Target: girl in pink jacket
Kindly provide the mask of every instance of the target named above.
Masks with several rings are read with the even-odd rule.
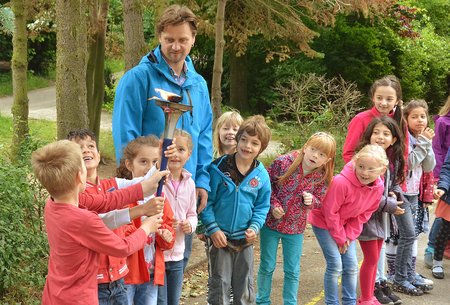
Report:
[[[356,294],[358,267],[356,254],[355,239],[360,235],[364,223],[368,221],[373,212],[377,210],[384,188],[383,180],[379,177],[386,171],[388,161],[384,149],[377,145],[367,145],[358,152],[339,174],[334,177],[322,202],[322,207],[311,211],[309,219],[316,237],[322,250],[327,264],[324,279],[325,304],[339,304],[338,287],[338,279],[342,274],[342,303],[347,304],[356,304]]]

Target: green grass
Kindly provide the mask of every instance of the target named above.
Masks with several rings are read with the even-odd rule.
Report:
[[[29,119],[30,134],[33,139],[43,143],[49,143],[56,140],[57,131],[56,126],[56,122],[45,120]],[[12,118],[0,115],[0,148],[8,150],[11,144],[12,138]],[[115,160],[115,154],[111,131],[100,131],[100,149],[102,157],[109,160]]]
[[[55,73],[56,72],[52,71],[49,76],[42,76],[36,75],[30,72],[28,73],[27,84],[28,90],[32,90],[47,87],[53,85],[55,80]],[[13,95],[12,80],[12,75],[10,71],[6,73],[0,73],[0,97]]]

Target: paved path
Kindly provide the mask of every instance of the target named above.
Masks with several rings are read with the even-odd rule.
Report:
[[[28,91],[29,105],[29,118],[38,119],[43,119],[47,120],[56,121],[56,94],[55,86],[44,88]],[[0,98],[0,114],[11,116],[11,108],[13,101],[13,97],[11,96]],[[103,111],[102,114],[100,128],[106,130],[111,130],[111,114],[107,112]]]

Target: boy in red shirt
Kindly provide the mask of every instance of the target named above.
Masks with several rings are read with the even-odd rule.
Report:
[[[50,249],[48,272],[43,294],[43,304],[98,304],[96,273],[98,269],[98,253],[119,256],[126,256],[135,252],[144,246],[148,234],[157,230],[162,220],[160,214],[147,218],[138,230],[126,238],[120,238],[107,228],[97,214],[90,211],[104,212],[121,207],[126,204],[143,199],[144,195],[151,195],[156,189],[158,181],[169,171],[156,172],[152,177],[126,189],[117,191],[102,195],[90,195],[85,193],[87,172],[78,144],[69,141],[63,140],[46,145],[32,153],[32,163],[34,174],[50,195],[45,207],[44,215]]]

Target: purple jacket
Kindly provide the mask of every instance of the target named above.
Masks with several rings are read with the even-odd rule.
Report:
[[[440,171],[442,166],[445,159],[446,154],[450,145],[450,112],[444,116],[435,115],[433,118],[435,122],[435,136],[432,141],[432,148],[434,152],[436,161],[436,165],[433,171],[435,179],[439,178]]]

